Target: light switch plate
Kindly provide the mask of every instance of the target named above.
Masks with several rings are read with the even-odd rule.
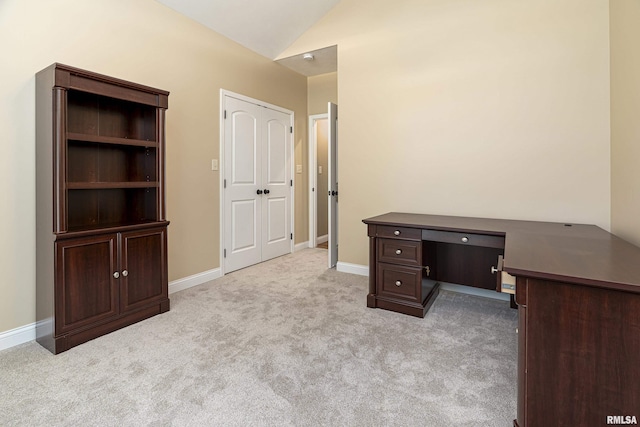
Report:
[[[318,168],[318,173],[321,174],[322,174],[322,169],[323,171],[322,165],[319,165]]]
[[[300,164],[296,165],[296,173],[302,173],[302,166],[303,165]]]
[[[218,159],[212,159],[211,162],[211,170],[213,171],[217,171],[218,169]]]

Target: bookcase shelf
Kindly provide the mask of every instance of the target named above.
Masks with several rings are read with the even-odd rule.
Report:
[[[147,181],[152,182],[156,181],[158,176],[157,147],[153,148],[131,145],[117,145],[73,140],[69,140],[67,144],[67,180],[75,184],[85,183],[93,183],[130,182],[134,183]]]
[[[157,188],[159,184],[156,182],[144,181],[140,182],[120,181],[115,182],[69,182],[66,187],[70,190],[80,190],[103,189],[115,189],[138,188]]]
[[[76,90],[69,90],[67,94],[67,108],[68,116],[67,120],[68,132],[73,134],[92,135],[100,137],[156,141],[157,112],[155,107],[102,95]]]
[[[158,142],[151,140],[143,140],[126,138],[101,136],[74,132],[67,132],[67,140],[74,140],[80,142],[93,142],[107,144],[126,145],[146,147],[158,147]]]

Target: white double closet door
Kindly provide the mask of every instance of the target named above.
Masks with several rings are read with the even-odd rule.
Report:
[[[292,209],[292,196],[291,165],[292,115],[226,95],[224,95],[223,102],[224,114],[224,212],[224,271],[229,272],[289,253],[292,249],[291,221]]]

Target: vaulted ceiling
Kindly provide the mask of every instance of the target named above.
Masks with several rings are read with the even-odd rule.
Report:
[[[340,0],[156,0],[161,3],[223,35],[228,38],[270,59],[274,59],[337,4]],[[317,52],[316,61],[333,61],[333,66],[318,62],[311,66],[301,58],[293,57],[284,62],[280,61],[284,65],[306,75],[312,75],[335,71],[335,59],[326,55],[337,52],[335,48],[329,51]]]

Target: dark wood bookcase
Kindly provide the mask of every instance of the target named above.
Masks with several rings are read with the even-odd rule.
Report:
[[[168,92],[60,64],[54,64],[36,74],[36,210],[37,218],[36,231],[37,341],[52,352],[57,353],[117,329],[169,310],[167,267],[167,221],[165,217],[164,180],[165,112],[168,107]]]

